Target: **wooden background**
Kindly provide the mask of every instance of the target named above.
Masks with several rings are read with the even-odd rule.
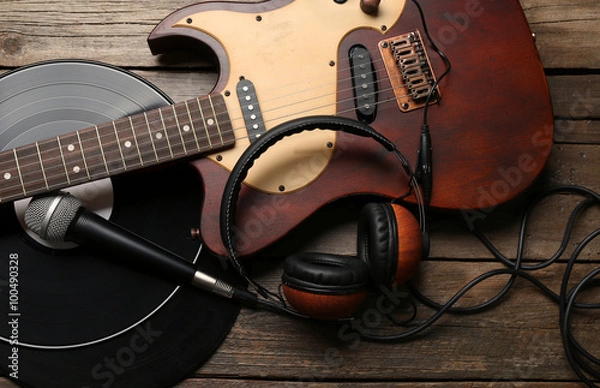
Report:
[[[341,341],[332,327],[305,323],[263,312],[243,310],[230,335],[209,362],[179,385],[188,388],[218,383],[224,386],[297,386],[302,382],[318,388],[342,386],[354,381],[369,387],[399,386],[404,387],[581,387],[565,358],[558,327],[558,308],[527,282],[519,281],[507,300],[495,309],[476,316],[446,316],[418,340],[395,344]],[[38,61],[63,58],[99,60],[130,69],[150,80],[177,101],[208,93],[217,77],[207,61],[192,54],[152,57],[146,45],[146,38],[156,24],[174,10],[189,4],[190,0],[2,0],[0,12],[0,72]],[[555,145],[545,172],[532,192],[556,184],[577,184],[600,190],[600,9],[599,0],[520,0],[534,33],[550,85],[555,115]],[[432,223],[432,255],[423,265],[418,285],[428,295],[443,302],[469,280],[489,269],[501,267],[473,237],[457,228],[454,222],[440,219]],[[268,257],[254,262],[254,274],[272,288],[277,284],[282,256],[294,249],[313,250],[353,254],[355,242],[354,221],[359,203],[344,202],[332,206],[307,223],[296,233],[268,252]],[[557,249],[566,219],[574,201],[573,197],[561,196],[543,204],[527,234],[526,257],[533,260],[549,257]],[[519,218],[526,201],[526,196],[494,210],[483,222],[485,232],[505,255],[514,256]],[[600,355],[598,336],[600,321],[598,314],[587,314],[576,321],[576,333],[596,356]],[[598,209],[592,209],[578,222],[567,253],[588,233],[598,227]],[[600,242],[596,242],[583,252],[575,274],[582,277],[600,264]],[[462,305],[484,300],[498,290],[504,279],[488,281],[466,298]],[[563,261],[537,273],[539,278],[557,291],[565,266]],[[420,318],[428,317],[429,310],[421,309]],[[10,382],[1,379],[0,386],[15,386]]]

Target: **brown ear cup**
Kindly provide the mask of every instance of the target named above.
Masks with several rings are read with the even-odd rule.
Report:
[[[411,279],[418,270],[423,248],[421,231],[417,220],[408,210],[398,205],[391,205],[387,203],[372,203],[365,206],[361,211],[358,222],[358,258],[353,257],[314,253],[300,253],[290,256],[285,260],[282,278],[282,289],[287,300],[298,312],[316,319],[336,319],[349,316],[357,310],[366,298],[369,283],[376,288],[401,284]]]
[[[353,257],[313,253],[300,253],[287,257],[284,263],[284,272],[282,278],[284,295],[290,304],[299,312],[312,318],[319,319],[336,319],[349,316],[360,307],[367,295],[367,289],[369,281],[369,268],[366,263]]]
[[[417,220],[408,210],[401,206],[387,203],[371,203],[364,206],[359,216],[358,225],[357,250],[359,259],[368,263],[371,269],[371,275],[372,285],[376,288],[404,283],[412,278],[417,272],[423,252],[422,234]]]

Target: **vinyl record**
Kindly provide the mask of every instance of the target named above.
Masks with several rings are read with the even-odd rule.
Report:
[[[23,228],[22,216],[28,200],[0,205],[0,323],[0,360],[0,368],[19,385],[39,387],[80,387],[91,386],[132,387],[159,387],[172,385],[192,372],[214,352],[229,331],[239,312],[238,305],[206,293],[172,284],[121,265],[100,252],[70,244],[47,244]],[[28,66],[0,77],[0,149],[6,150],[123,117],[170,103],[169,98],[145,80],[115,67],[88,61],[54,61]],[[202,197],[201,181],[194,169],[183,163],[115,177],[75,188],[71,191],[91,210],[195,263],[213,276],[229,276],[219,261],[201,250],[201,243],[190,238],[190,229],[198,224]]]

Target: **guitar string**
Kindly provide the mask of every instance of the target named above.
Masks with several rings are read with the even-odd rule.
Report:
[[[39,185],[41,189],[45,182],[58,178],[60,178],[63,183],[66,175],[63,169],[62,172],[53,175],[51,174],[47,174],[46,178],[32,179],[26,177],[34,175],[39,177],[40,174],[34,171],[29,173],[22,173],[23,179],[27,179],[27,184],[35,184]],[[73,176],[74,172],[69,172],[70,180],[77,181],[71,185],[79,184],[99,179],[110,176],[110,175],[100,176],[95,176],[88,180],[86,173],[82,172],[80,176]],[[23,198],[22,194],[22,183],[13,178],[13,183],[4,186],[3,190],[8,191],[12,189],[18,192],[17,198]],[[165,157],[157,163],[164,163],[176,159],[186,158],[187,155],[183,152],[174,152],[172,158]],[[96,164],[88,164],[87,171],[97,168],[105,169],[105,165],[103,161],[100,161]],[[122,166],[118,168],[113,168],[111,175],[116,175],[125,172],[125,170]],[[163,147],[157,147],[157,152],[173,150],[167,144]],[[120,156],[118,149],[113,151],[108,152],[104,155],[115,155],[118,160]],[[132,163],[127,167],[133,170],[137,169],[140,167],[138,163]],[[249,138],[251,136],[246,135],[234,138],[235,141]],[[34,166],[39,168],[39,161],[30,163],[29,167]],[[46,161],[53,159],[57,159],[61,163],[62,163],[62,157],[58,157],[54,158],[48,158]],[[380,104],[396,100],[391,98],[385,101],[378,102]],[[40,190],[30,189],[35,195]],[[69,185],[59,184],[58,189]],[[12,197],[6,197],[2,200],[5,201],[12,199]],[[53,183],[50,191],[55,189],[56,184]],[[24,170],[28,165],[24,165],[19,168]],[[245,129],[245,126],[237,129]],[[55,168],[60,170],[62,168],[62,164],[61,168],[57,167]],[[346,111],[351,111],[355,109],[349,109]],[[219,135],[212,135],[213,138]],[[343,110],[339,113],[345,113]],[[235,128],[232,132],[236,132]],[[205,153],[210,153],[210,150]]]
[[[352,75],[349,77],[336,79],[330,82],[329,81],[317,83],[315,87],[311,88],[305,88],[307,81],[300,76],[296,76],[299,81],[283,85],[279,85],[270,89],[261,89],[259,93],[266,95],[272,95],[274,97],[260,100],[258,104],[268,104],[281,99],[288,99],[299,94],[306,94],[313,95],[318,90],[327,87],[336,87],[340,83],[350,83],[354,77]],[[385,69],[378,69],[374,66],[384,62],[383,59],[379,58],[371,62],[373,63],[374,71],[377,76],[373,82],[365,83],[369,86],[378,85],[378,79],[394,80],[403,78],[400,75],[391,77]],[[337,68],[337,73],[346,72],[351,72],[351,66]],[[340,89],[337,93],[344,93],[353,91],[356,87],[349,87],[344,89]],[[286,94],[278,94],[281,89],[285,90],[292,89],[293,92]],[[319,80],[323,78],[330,79],[331,75],[325,75],[321,72],[323,74]],[[407,83],[401,82],[400,86],[407,87]],[[409,97],[409,95],[401,96],[402,98]],[[311,79],[311,82],[314,83],[315,79]],[[301,88],[295,87],[300,84]]]
[[[181,132],[181,128],[178,124],[178,134],[181,138],[182,142],[180,144],[184,150],[184,154],[174,154],[171,146],[170,145],[169,138],[174,135],[169,136],[167,129],[165,126],[161,116],[162,125],[166,135],[167,148],[155,148],[154,140],[150,138],[150,143],[142,143],[142,145],[151,145],[156,155],[158,151],[168,150],[170,153],[173,159],[177,158],[178,159],[187,156],[186,145],[187,144],[183,138],[183,134]],[[136,134],[135,133],[135,129],[131,128],[133,135],[134,135],[132,139],[136,142],[136,146],[140,160],[140,164],[144,165],[143,164],[143,157],[139,146],[139,142]],[[23,177],[20,170],[18,164],[17,166],[21,181],[19,184],[9,187],[13,189],[16,187],[18,191],[22,187],[25,192],[25,188],[23,182]],[[376,102],[375,106],[385,103],[402,98],[409,98],[410,101],[410,95],[403,96],[397,96],[394,98]],[[296,103],[288,104],[282,107],[276,107],[266,111],[274,111],[279,109],[283,109],[283,107],[294,105],[297,105],[300,102],[294,102]],[[303,112],[299,112],[301,113],[306,113],[312,110],[320,109],[325,106],[323,105],[315,107],[309,108]],[[336,74],[342,71],[346,72],[350,71],[351,67],[344,68],[336,68]],[[25,168],[33,166],[37,166],[38,163],[42,169],[44,169],[43,164],[42,166],[43,161],[39,163],[35,162],[28,166],[22,166]],[[373,69],[375,64],[378,64],[384,60],[379,57],[375,61],[371,61]],[[119,150],[123,161],[123,170],[127,170],[127,165],[123,157],[121,149]],[[302,93],[307,93],[310,89],[300,90],[296,91],[291,95]],[[309,102],[319,98],[323,98],[327,96],[326,95],[318,97],[309,99],[303,101],[299,101],[302,102]],[[356,86],[340,91],[345,92],[351,91],[354,93]],[[238,128],[231,128],[233,133],[237,131],[242,130],[246,128],[246,126]],[[353,97],[346,100],[339,101],[343,103],[356,100],[356,97]],[[60,173],[58,176],[61,177],[64,175],[68,180],[69,173],[65,169],[65,174]],[[38,183],[43,181],[39,178],[38,180],[28,180],[28,183]],[[392,87],[385,90],[379,91],[379,93],[385,91],[389,91],[394,90],[394,85],[390,83]],[[340,81],[336,81],[336,84],[340,82],[347,82],[353,78],[344,79]],[[288,118],[290,115],[286,116],[283,116],[279,118],[271,119],[272,120],[281,120],[284,118]],[[99,136],[99,145],[101,148],[101,152],[103,147],[102,143],[101,136]],[[389,74],[386,69],[386,72],[385,72],[388,77],[382,77],[380,78],[387,79],[391,80]],[[319,88],[323,88],[325,84],[321,84],[312,90],[314,91]],[[243,138],[247,138],[251,137],[247,135],[239,138],[234,137],[234,140],[238,140]],[[102,167],[102,163],[98,165],[91,165],[92,168]],[[433,84],[433,88],[436,88],[439,82],[439,79]],[[178,115],[175,109],[174,110],[175,116],[175,120],[178,120],[179,114]],[[46,184],[47,187],[48,177],[44,175],[44,179],[43,180]],[[61,158],[58,162],[62,161],[64,165],[64,158],[61,151]],[[86,164],[86,171],[89,178],[89,168]],[[428,105],[431,97],[431,93],[429,93],[427,103]],[[218,135],[222,140],[222,136],[223,132],[219,131]],[[290,116],[297,116],[299,113],[297,111]],[[377,80],[381,77],[376,77],[378,78],[374,80],[373,84],[377,84]],[[108,165],[107,167],[105,159],[103,165],[108,170]],[[212,137],[209,133],[208,139],[209,143],[211,142],[210,138]],[[128,167],[133,167],[134,169],[138,167],[135,164]],[[400,86],[404,87],[407,85],[401,82]],[[278,96],[277,99],[284,98],[286,96]],[[352,111],[356,108],[350,108],[346,111]],[[188,115],[190,114],[189,109],[186,108]],[[120,142],[115,142],[120,148]],[[427,33],[426,27],[427,26],[423,25],[426,33]],[[341,111],[337,114],[343,113],[347,113],[344,111]],[[40,154],[38,149],[38,156],[42,159]],[[195,138],[198,146],[199,144],[197,138]],[[153,124],[159,121],[157,120],[152,122]],[[376,73],[379,73],[380,71],[376,69]],[[160,115],[160,113],[162,108],[158,109]],[[199,148],[198,152],[203,152]],[[46,160],[47,163],[52,158]],[[117,135],[115,139],[118,139],[118,132]],[[107,174],[110,175],[109,171],[107,171]],[[220,106],[216,105],[212,108]],[[193,126],[193,118],[191,123]],[[176,139],[177,137],[175,134],[174,138]],[[103,159],[105,157],[103,151]],[[51,176],[50,179],[51,179],[55,176]],[[115,128],[115,132],[117,132],[116,127]],[[236,118],[239,120],[242,118]],[[146,139],[145,135],[143,139]],[[114,150],[113,153],[117,153]],[[84,159],[84,165],[85,163],[85,157]],[[85,177],[83,177],[83,178],[85,182]],[[337,104],[337,101],[334,103]],[[216,135],[211,135],[214,136],[218,136]],[[196,100],[198,101],[198,97]],[[432,48],[436,49],[435,47]],[[301,79],[301,77],[298,78]],[[205,152],[208,153],[208,151]],[[77,179],[77,177],[74,178]],[[212,106],[212,101],[211,104]],[[158,155],[157,158],[158,160]],[[98,178],[93,178],[96,179]],[[415,2],[416,5],[416,1]],[[424,24],[424,20],[423,21]]]
[[[292,113],[265,121],[265,123],[273,121],[279,121],[304,114],[310,113],[312,111],[324,108],[330,105],[336,105],[339,103],[348,103],[354,101],[354,97],[346,99],[332,102],[331,104],[318,106],[307,108],[306,110]],[[138,154],[142,154],[140,149],[144,146],[150,147],[155,141],[145,136],[143,140],[137,139],[138,145],[136,148],[138,149]],[[27,184],[40,184],[46,181],[43,179],[28,179],[27,176],[36,175],[40,175],[34,171],[30,173],[24,173],[22,176],[24,180],[27,179]],[[62,156],[57,156],[43,159],[44,162],[54,162],[54,166],[62,165]],[[4,190],[21,190],[22,186],[20,182],[13,183],[5,186]],[[375,105],[379,105],[391,102],[396,101],[400,98],[405,98],[409,96],[399,96],[397,97],[377,101]],[[21,169],[30,169],[33,167],[40,167],[39,159],[30,164],[20,166]],[[171,151],[172,147],[167,144],[162,147],[159,146],[155,148],[157,152]],[[48,175],[46,178],[47,181],[60,177],[66,177],[66,173],[62,172],[56,175]],[[104,163],[103,162],[96,164],[91,164],[88,166],[88,170],[105,167]],[[179,159],[187,156],[185,152],[181,153],[173,153],[173,159]],[[353,107],[337,112],[337,114],[345,114],[356,109]],[[246,129],[246,125],[241,127],[231,128],[232,133]],[[249,139],[252,135],[246,135],[234,138],[235,141],[245,139]],[[105,155],[116,155],[120,157],[118,150],[109,152]],[[393,91],[393,87],[380,90],[379,93]],[[163,123],[157,118],[156,120],[148,120],[152,124]],[[128,167],[135,169],[139,167],[138,163],[133,163]],[[209,135],[210,140],[220,136],[218,133]],[[92,139],[88,140],[83,140],[82,143],[90,142],[97,143],[96,139]],[[3,172],[2,167],[4,163],[14,165],[9,161],[0,164],[0,173]],[[180,134],[179,132],[174,135],[170,135],[171,138],[178,138]],[[274,107],[268,111],[283,109],[279,107]],[[159,108],[162,109],[172,109],[170,104],[170,106]],[[73,180],[82,179],[75,176],[74,175]],[[215,104],[215,108],[221,106],[221,104]],[[164,132],[164,128],[160,130],[154,132]],[[113,169],[118,170],[125,169],[121,167]],[[117,144],[115,143],[111,142],[106,144],[107,145]],[[100,136],[105,138],[108,136],[115,138],[111,135],[104,136]],[[157,162],[159,163],[166,162],[166,160]],[[113,175],[117,173],[117,171],[113,171]],[[42,151],[46,153],[52,151]],[[211,152],[208,149],[206,153]],[[90,128],[86,128],[81,131],[85,130]],[[311,100],[305,100],[308,102]],[[89,181],[88,179],[83,181]]]
[[[280,95],[273,98],[260,101],[259,103],[268,103],[280,99],[287,99],[294,95],[304,93],[309,93],[312,95],[314,91],[328,86],[335,85],[341,82],[348,82],[353,78],[351,77],[327,83],[322,83],[313,88],[298,90],[286,95]],[[262,112],[271,112],[291,106],[298,103],[307,103],[317,99],[328,97],[328,94],[315,97],[275,107]],[[298,81],[298,82],[278,87],[277,89],[286,88],[302,82],[304,85],[305,81]],[[354,87],[342,89],[336,93],[343,93],[353,91]],[[350,66],[343,68],[339,68],[337,72],[345,72],[350,71]],[[295,114],[274,118],[273,121],[292,116]],[[160,123],[160,119],[150,120],[150,124]],[[367,83],[368,86],[377,85],[377,79],[371,83]],[[219,108],[227,103],[221,104],[214,104],[215,108]],[[268,89],[261,90],[261,93],[270,94]],[[410,95],[404,95],[403,96],[399,96],[396,98],[410,98]],[[346,100],[340,100],[341,103],[346,103],[354,99],[348,99]],[[244,119],[242,117],[231,118],[231,121]],[[372,62],[376,64],[383,61],[382,59],[378,59]],[[377,77],[379,78],[392,80],[392,77]],[[233,128],[233,131],[244,129],[244,127],[239,128]],[[381,91],[391,91],[393,88],[384,89]],[[408,86],[404,83],[401,83],[401,86]],[[151,143],[142,143],[145,145],[149,145]],[[376,70],[377,74],[381,71]],[[319,108],[315,106],[315,110]],[[82,131],[87,129],[85,127]],[[327,78],[331,78],[328,75]],[[0,161],[0,167],[2,164]]]
[[[169,151],[173,159],[177,158],[178,159],[187,156],[186,143],[181,132],[181,128],[178,122],[178,134],[181,138],[181,145],[184,150],[183,154],[174,155],[172,148],[170,144],[170,139],[173,135],[170,136],[165,126],[163,120],[162,124],[166,137],[167,147],[157,148],[155,146],[154,139],[150,136],[147,140],[145,135],[144,140],[140,142],[133,128],[131,128],[133,134],[133,138],[132,138],[135,142],[139,157],[141,166],[143,166],[143,156],[140,147],[140,143],[143,146],[152,146],[157,159],[159,159],[157,153],[165,150]],[[65,167],[65,172],[55,176],[50,176],[48,177],[45,175],[43,163],[44,161],[38,149],[38,155],[40,160],[36,162],[32,162],[32,164],[28,166],[26,165],[22,166],[23,170],[39,164],[44,176],[43,179],[31,180],[27,179],[27,183],[30,184],[34,183],[38,184],[43,181],[46,185],[46,188],[48,185],[48,181],[56,177],[62,177],[66,178],[68,183],[70,184],[69,172],[66,169],[66,165],[61,150],[61,158],[59,159],[59,163],[62,162]],[[16,187],[19,192],[22,187],[24,192],[26,191],[23,181],[24,176],[21,173],[21,169],[17,163],[17,167],[20,180],[16,185],[9,185],[5,187],[5,190],[14,190]],[[102,167],[103,164],[107,171],[106,172],[107,176],[111,175],[105,160],[104,159],[103,163],[98,165],[87,166],[85,159],[85,156],[82,154],[84,161],[86,171],[87,175],[90,179],[89,180],[99,179],[101,177],[96,177],[92,179],[89,174],[90,172],[90,168],[95,168]],[[337,75],[340,72],[350,72],[352,75],[350,78],[335,81],[336,86],[340,82],[347,82],[353,78],[353,72],[351,71],[352,65],[342,68],[338,66],[335,70]],[[267,111],[273,111],[285,108],[292,105],[296,105],[301,102],[308,102],[313,101],[318,98],[323,98],[327,97],[326,95],[318,97],[309,99],[277,107],[267,110]],[[382,56],[376,56],[375,61],[371,60],[371,65],[377,75],[382,71],[377,69],[375,65],[378,65],[385,60],[383,60]],[[244,130],[246,126],[238,128],[234,128],[232,127],[231,131],[233,132],[235,141],[239,140],[243,138],[250,138],[251,135],[246,134],[246,136],[236,137],[235,132],[240,130]],[[297,91],[287,96],[278,96],[274,99],[288,98],[293,95],[297,94],[306,93],[311,91],[311,89],[302,89]],[[193,154],[204,153],[209,153],[211,150],[204,151],[199,148],[199,143],[195,132],[194,137],[196,144],[198,147],[198,151]],[[271,121],[282,120],[289,117],[293,117],[298,115],[299,113],[297,112],[290,115],[280,117],[280,118],[271,119]],[[105,158],[101,136],[98,137],[99,142],[98,144],[103,155],[103,159]],[[323,108],[325,106],[312,107],[300,113],[305,113],[315,110]],[[115,144],[121,147],[121,143],[115,126],[115,132],[117,135]],[[386,99],[388,100],[378,101],[375,104],[376,106],[391,101],[395,99]],[[121,149],[120,151],[122,160],[123,160],[123,170],[127,170],[127,165],[123,157]],[[208,140],[209,144],[213,144],[212,143],[211,137],[218,136],[209,134],[208,138],[204,138],[201,140]],[[387,77],[382,77],[383,79],[387,79],[391,81],[392,78],[389,76],[389,72],[387,72],[387,67],[384,66]],[[312,91],[325,87],[328,84],[318,84]],[[347,92],[352,90],[353,94],[357,86],[340,91],[343,92]],[[410,95],[403,96],[396,96],[395,100],[402,98],[407,98],[407,97],[411,100]],[[343,103],[356,100],[356,96],[344,101],[340,101]],[[135,164],[128,167],[136,169],[138,168],[137,163],[133,163]],[[218,135],[221,141],[223,133],[219,131]],[[379,77],[374,80],[373,84],[377,85]],[[45,159],[46,163],[51,162],[53,158]],[[400,85],[402,87],[406,87],[406,83],[401,82]],[[430,92],[428,96],[427,105],[428,105],[431,96]],[[427,29],[426,25],[422,25],[425,31],[427,35]],[[178,120],[178,115],[175,110],[175,120]],[[394,90],[393,84],[392,87],[384,91]],[[437,87],[439,80],[433,86],[434,88]],[[341,111],[336,114],[342,114],[347,112]],[[296,84],[300,82],[305,83],[305,81],[299,81],[291,85]],[[76,175],[74,178],[75,180],[80,179]],[[158,120],[156,120],[151,123],[154,124],[158,122]],[[271,100],[267,100],[262,103],[273,101]],[[353,108],[347,110],[350,111],[355,109]],[[193,125],[193,118],[190,123]],[[418,6],[417,2],[413,1],[417,6]],[[420,7],[417,7],[421,13]],[[350,61],[344,63],[350,64]],[[301,80],[302,76],[297,78]],[[159,113],[162,111],[158,108]],[[387,39],[388,41],[394,37]],[[108,145],[112,145],[112,143],[108,143]],[[18,159],[14,162],[18,163]],[[160,164],[160,160],[156,162]],[[383,91],[378,91],[379,94]],[[218,105],[213,106],[218,108]],[[237,118],[238,121],[242,118]],[[424,24],[425,22],[423,19],[422,21]],[[378,45],[382,43],[383,39]],[[187,110],[190,115],[189,108],[188,110]],[[178,137],[175,135],[175,139]],[[80,138],[79,140],[80,144],[81,142]],[[0,172],[3,170],[0,168]],[[115,175],[115,172],[111,173]],[[334,83],[329,83],[330,85]],[[232,120],[230,118],[230,123]],[[80,132],[75,132],[78,134]],[[82,129],[82,131],[86,129]],[[1,162],[0,166],[2,166]],[[435,47],[432,48],[436,49]]]
[[[48,174],[45,179],[41,178],[37,179],[33,179],[27,178],[28,176],[35,175],[39,177],[39,173],[34,172],[21,174],[25,180],[26,178],[28,184],[36,184],[41,185],[56,178],[61,178],[62,182],[67,175],[63,172],[54,175]],[[103,178],[103,176],[95,176],[91,179],[87,178],[84,171],[79,177],[75,176],[70,176],[74,174],[69,172],[69,176],[77,183],[73,184],[79,184],[90,181]],[[22,189],[22,185],[20,181],[13,180],[14,184],[6,185],[4,190],[8,191],[12,189],[19,192],[18,198],[23,198],[20,194]],[[188,156],[183,152],[173,152],[173,159],[161,160],[160,163],[175,159],[179,159]],[[97,164],[88,164],[87,171],[97,168],[105,169],[105,165],[102,161]],[[124,172],[123,166],[118,168],[113,168],[112,175]],[[164,147],[157,147],[157,152],[168,150],[173,150],[167,145]],[[118,151],[114,149],[114,151],[105,153],[108,155],[116,155],[118,159],[120,155]],[[138,163],[128,165],[129,168],[134,169],[140,167]],[[250,136],[244,136],[238,137],[234,140],[246,139]],[[32,162],[32,164],[39,168],[39,162]],[[62,162],[61,156],[56,158],[48,158],[51,159],[57,159]],[[393,99],[388,99],[387,102],[395,101]],[[21,169],[25,169],[27,167],[22,165]],[[35,188],[29,191],[35,192]],[[66,185],[59,185],[60,187],[64,187]],[[11,198],[9,197],[3,199],[6,200]],[[52,184],[53,189],[56,184]],[[211,137],[215,137],[218,135],[214,135]],[[385,101],[381,101],[383,104]]]
[[[276,106],[270,109],[264,110],[263,112],[267,113],[286,108],[290,106],[306,103],[323,98],[329,97],[327,94],[289,104],[280,106]],[[299,114],[308,112],[330,106],[328,105],[322,105],[320,106],[316,106],[303,111],[291,113],[286,115],[273,118],[265,122],[274,121],[280,121],[287,118],[296,116]],[[145,135],[139,144],[146,146],[150,146],[152,142],[145,138]],[[153,119],[148,122],[153,125],[158,124],[162,125],[161,118]],[[355,100],[353,96],[352,98],[345,99],[335,102],[338,103],[348,103]],[[225,103],[215,103],[214,108],[221,108],[227,104]],[[101,134],[101,138],[107,139],[107,137],[114,138],[112,134]],[[394,91],[393,87],[389,88],[380,90],[380,92],[385,92]],[[241,120],[244,118],[242,117],[232,117],[229,121]],[[247,128],[244,126],[242,127],[232,128],[233,132]],[[160,110],[171,109],[172,105],[168,105],[170,106],[161,107]],[[401,95],[396,98],[406,98],[411,96],[409,95]],[[353,88],[339,90],[342,92],[347,92],[352,90]],[[102,142],[108,146],[112,145],[114,143],[109,141],[110,142]],[[10,161],[6,162],[0,162],[0,167],[4,163],[10,164],[13,162]],[[79,130],[84,131],[95,127],[90,127]],[[102,123],[98,126],[107,125],[112,123]],[[174,105],[183,104],[184,100],[175,104]],[[278,97],[275,99],[286,98],[286,96]],[[303,93],[307,91],[295,92],[297,93]],[[125,131],[130,132],[129,127]],[[165,148],[159,150],[164,152]],[[29,146],[33,146],[35,144],[29,144]],[[342,113],[347,113],[347,111],[343,111]],[[223,132],[224,134],[228,134],[228,132]],[[184,102],[192,101],[191,99]],[[178,118],[181,114],[177,114]],[[50,157],[48,161],[52,160]],[[373,82],[372,85],[377,83]],[[163,131],[162,128],[159,132]],[[201,121],[198,118],[197,121]],[[69,133],[64,135],[70,135]],[[51,138],[46,140],[52,140]],[[25,164],[23,167],[27,167]],[[35,163],[36,165],[40,163]],[[120,120],[118,119],[114,121]]]
[[[279,99],[286,99],[293,95],[297,94],[306,93],[311,93],[318,89],[328,86],[342,82],[349,82],[352,78],[353,77],[342,79],[338,81],[332,82],[328,84],[320,84],[314,88],[295,91],[291,94],[278,96],[272,99],[269,99],[259,102],[260,103],[270,102]],[[262,111],[267,113],[286,108],[290,106],[296,105],[302,103],[306,103],[323,98],[330,97],[327,95],[322,95],[320,96],[314,97],[300,101],[295,102],[280,106],[276,106],[272,108]],[[299,114],[297,112],[283,116],[274,118],[269,121],[280,121],[284,119],[297,116]],[[152,145],[153,140],[147,140],[144,135],[144,139],[139,143],[144,146],[148,146]],[[316,110],[329,106],[327,105],[322,105],[313,107],[308,110],[302,111],[299,113],[304,113],[309,112],[312,110]],[[342,89],[335,93],[343,93],[353,91],[355,87],[349,87],[351,88]],[[347,103],[356,99],[357,98],[353,97],[345,100],[340,100],[339,103]],[[40,162],[35,162],[30,165],[22,165],[23,169],[33,166],[37,166]],[[393,91],[395,87],[391,86],[393,87],[387,89],[383,89],[378,93],[384,92]],[[226,106],[225,102],[221,104],[219,103],[214,104],[214,108],[219,108],[225,105]],[[151,124],[155,124],[159,123],[162,124],[160,119],[156,119],[149,122]],[[339,69],[338,72],[343,71],[349,71],[351,67],[350,66],[343,68]],[[397,96],[396,99],[405,98],[410,98],[412,95],[405,95],[401,96]],[[233,128],[232,129],[233,132],[247,128],[245,127]],[[238,117],[234,118],[231,118],[230,121],[238,120],[242,120],[244,117]],[[158,151],[170,150],[168,146],[165,148],[160,148],[156,150]],[[370,86],[378,84],[377,80],[372,81],[374,82],[366,85]],[[110,135],[101,135],[100,138],[110,136],[112,140],[112,134]],[[382,62],[382,59],[379,59],[373,62],[375,63]],[[46,159],[47,162],[54,161],[53,158]],[[382,77],[380,78],[391,80],[391,77]],[[105,144],[109,146],[114,143],[109,142]],[[35,183],[39,183],[32,180],[27,182]],[[4,163],[12,164],[11,160]],[[406,83],[401,83],[401,86],[406,86]],[[134,136],[133,140],[139,140]],[[57,158],[59,163],[62,159]],[[248,135],[247,138],[251,138],[251,135]],[[203,152],[199,148],[198,152]],[[2,166],[3,162],[0,162],[0,166]],[[298,83],[289,84],[289,85],[294,85]],[[166,107],[162,107],[159,109],[168,108]],[[13,188],[21,185],[17,185],[12,187]],[[82,131],[89,128],[85,128],[80,131]],[[212,140],[209,135],[209,141]],[[179,128],[178,135],[181,131]],[[228,134],[227,132],[223,132],[224,134]],[[328,75],[327,78],[331,78]],[[380,105],[377,102],[376,105]],[[101,127],[104,124],[100,124]],[[242,138],[236,138],[237,140]],[[184,141],[182,144],[186,144]],[[97,168],[98,166],[92,166]],[[262,91],[263,93],[266,91]],[[175,105],[180,103],[176,103]]]
[[[42,178],[36,179],[30,179],[26,177],[33,175],[38,176],[41,174],[34,172],[28,173],[23,173],[22,176],[27,179],[27,184],[37,184],[41,186],[46,181]],[[75,176],[71,178],[75,181],[80,180],[76,184],[84,183],[85,182],[102,178],[103,176],[87,179],[84,172],[80,177]],[[4,189],[7,191],[11,189],[21,192],[22,188],[20,181],[13,180],[14,184],[6,185]],[[159,162],[162,163],[175,159],[180,159],[188,156],[183,152],[173,152],[173,158],[168,158]],[[64,171],[54,175],[48,174],[45,179],[49,181],[55,178],[60,178],[64,181],[65,174]],[[89,164],[87,169],[91,170],[95,168],[100,168],[105,169],[104,161],[101,161],[96,164]],[[124,172],[123,166],[118,168],[113,168],[112,176]],[[118,150],[113,150],[115,151],[108,152],[104,155],[115,155],[117,160],[120,158],[120,154]],[[163,151],[172,150],[167,144],[165,147],[157,147],[157,152]],[[127,166],[132,169],[137,169],[139,166],[138,162]],[[39,161],[30,163],[29,167],[34,166],[39,168]],[[247,135],[235,138],[235,140],[247,139],[250,137]],[[62,157],[58,157],[54,158],[48,158],[46,161],[53,159],[57,159],[60,163],[62,161]],[[381,101],[380,103],[390,102],[396,99],[389,99],[386,101]],[[27,166],[25,165],[20,167],[24,170]],[[22,197],[19,193],[18,198]],[[350,109],[347,111],[351,111],[354,109]],[[215,137],[218,135],[214,135],[211,137]],[[341,113],[346,113],[342,111]]]

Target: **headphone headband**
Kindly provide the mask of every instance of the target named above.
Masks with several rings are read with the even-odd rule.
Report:
[[[305,131],[323,129],[341,131],[359,136],[372,138],[389,151],[394,153],[408,175],[417,200],[419,211],[419,222],[423,232],[425,228],[424,204],[421,193],[409,163],[392,142],[365,123],[349,118],[333,116],[308,116],[283,123],[266,132],[246,149],[232,170],[225,187],[221,203],[220,218],[220,233],[231,262],[242,276],[249,280],[244,271],[237,257],[234,240],[234,218],[242,182],[246,177],[249,170],[257,159],[272,146],[284,138]]]

